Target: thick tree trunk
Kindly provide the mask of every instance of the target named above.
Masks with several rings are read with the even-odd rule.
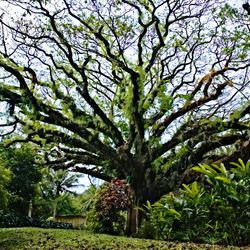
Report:
[[[128,208],[127,215],[126,232],[127,235],[134,235],[137,233],[138,229],[138,206],[136,196],[134,190],[130,184],[128,191],[129,201],[130,199],[130,204]]]
[[[165,189],[162,188],[156,180],[156,173],[151,170],[150,163],[150,157],[142,156],[140,160],[135,161],[132,165],[137,166],[137,170],[136,175],[134,175],[129,185],[129,191],[128,189],[130,200],[130,206],[128,210],[127,217],[126,231],[127,235],[135,235],[138,231],[144,216],[143,211],[139,208],[143,208],[147,201],[149,201],[152,203],[158,200],[165,193]],[[161,178],[158,179],[161,180]]]
[[[130,185],[129,191],[130,201],[130,205],[127,212],[127,213],[126,234],[130,236],[133,235],[135,235],[138,231],[139,227],[141,223],[142,215],[142,211],[138,208],[142,207],[143,203],[138,202],[142,200],[140,196],[138,197],[131,186]]]
[[[137,233],[139,224],[139,217],[138,208],[134,206],[130,206],[127,213],[127,217],[126,234],[129,235],[135,235]]]

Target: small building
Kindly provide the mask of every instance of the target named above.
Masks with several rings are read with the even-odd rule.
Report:
[[[72,224],[73,228],[82,228],[86,226],[87,220],[86,216],[82,215],[58,215],[55,217],[55,221],[58,222],[68,223]]]

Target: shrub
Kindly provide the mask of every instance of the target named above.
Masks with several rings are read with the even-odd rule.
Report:
[[[217,165],[213,164],[210,166],[204,164],[193,168],[196,171],[200,172],[205,178],[204,185],[194,182],[190,185],[183,184],[183,188],[176,193],[171,193],[165,196],[159,201],[153,204],[148,203],[145,210],[149,220],[142,227],[142,234],[146,227],[151,227],[151,235],[148,236],[159,239],[177,240],[199,242],[244,245],[250,244],[250,160],[245,165],[240,158],[238,163],[231,163],[233,167],[227,170],[223,164]]]
[[[13,214],[5,214],[2,212],[0,212],[0,228],[17,227],[31,227],[50,228],[70,229],[72,229],[73,228],[71,224],[67,223],[57,222],[46,220],[41,220],[33,218],[28,217],[26,216],[20,217]]]
[[[117,179],[113,179],[110,183],[106,183],[97,193],[91,210],[88,215],[89,228],[96,232],[106,233],[113,234],[121,234],[124,232],[125,224],[125,215],[121,212],[127,209],[129,202],[128,190],[128,186],[125,181]]]

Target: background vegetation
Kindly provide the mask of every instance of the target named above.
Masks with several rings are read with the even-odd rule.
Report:
[[[194,182],[189,185],[183,184],[183,188],[177,192],[168,194],[152,205],[148,202],[146,209],[148,219],[141,228],[141,232],[144,237],[149,237],[161,239],[200,242],[215,243],[237,245],[250,245],[250,226],[249,222],[250,218],[250,160],[245,165],[240,159],[238,163],[232,163],[232,168],[226,169],[224,165],[202,165],[192,168],[196,171],[202,173],[203,183]]]

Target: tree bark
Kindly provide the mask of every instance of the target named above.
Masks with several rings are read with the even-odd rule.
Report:
[[[129,185],[128,192],[128,194],[130,202],[127,212],[127,217],[126,230],[125,230],[127,235],[134,235],[137,233],[138,229],[138,203],[136,198],[137,198],[134,190],[131,185]]]
[[[126,234],[129,235],[134,235],[138,232],[139,216],[138,209],[135,205],[132,206],[128,208],[127,217]]]
[[[127,214],[127,218],[126,229],[125,231],[127,235],[132,236],[136,234],[137,233],[141,223],[142,217],[142,212],[140,209],[143,205],[142,197],[136,192],[134,190],[130,184],[129,188],[130,204],[129,208],[128,206]]]

